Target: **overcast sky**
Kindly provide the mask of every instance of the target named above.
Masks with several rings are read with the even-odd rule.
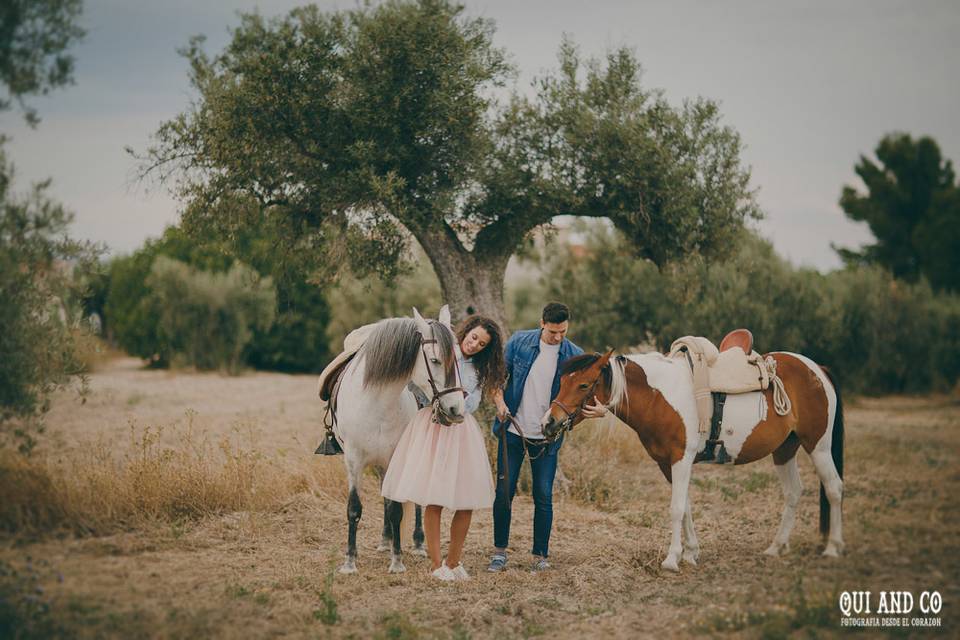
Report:
[[[827,270],[840,264],[829,243],[852,246],[872,240],[866,227],[849,222],[836,204],[843,184],[855,182],[853,167],[861,153],[871,154],[881,136],[894,130],[935,137],[946,157],[960,162],[960,81],[960,2],[858,0],[823,2],[700,2],[475,0],[466,2],[468,13],[493,19],[497,24],[496,43],[507,50],[519,71],[518,88],[527,91],[532,77],[554,67],[561,35],[568,32],[586,55],[600,55],[623,44],[634,48],[645,69],[645,86],[663,88],[672,104],[699,95],[719,101],[724,121],[740,132],[760,204],[768,217],[758,226],[779,252],[797,264]],[[106,243],[112,251],[128,252],[178,219],[178,204],[165,193],[130,184],[134,163],[123,150],[128,145],[142,151],[159,124],[185,109],[191,96],[184,60],[175,53],[194,34],[207,34],[207,51],[219,51],[228,41],[228,28],[237,25],[237,12],[256,10],[267,16],[281,15],[303,2],[280,0],[86,0],[82,22],[88,37],[73,50],[77,60],[76,85],[32,101],[43,119],[36,131],[26,127],[19,111],[0,115],[0,130],[12,136],[8,151],[18,170],[18,187],[25,189],[28,181],[53,178],[52,194],[76,214],[73,235]],[[319,2],[323,8],[351,8],[354,2]]]

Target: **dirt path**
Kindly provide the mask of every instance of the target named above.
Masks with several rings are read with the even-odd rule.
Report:
[[[631,434],[611,426],[603,437],[582,428],[561,454],[574,487],[556,500],[552,551],[555,570],[539,575],[527,571],[533,506],[527,494],[516,499],[511,569],[500,576],[483,573],[493,525],[489,511],[476,514],[464,563],[475,576],[471,582],[440,586],[426,576],[427,560],[406,555],[407,574],[387,575],[388,559],[375,551],[382,519],[374,478],[366,483],[360,541],[360,575],[335,575],[345,542],[345,505],[336,494],[299,492],[274,513],[230,513],[197,521],[177,521],[106,537],[3,541],[0,559],[23,569],[28,555],[52,607],[51,624],[73,637],[463,637],[538,636],[562,638],[717,635],[780,637],[842,634],[836,597],[842,591],[939,590],[944,599],[941,634],[956,634],[960,617],[960,466],[960,403],[952,397],[866,399],[848,404],[845,514],[846,555],[838,561],[823,559],[817,527],[818,489],[808,457],[800,456],[804,488],[789,555],[773,559],[760,554],[774,536],[782,505],[779,485],[767,460],[744,468],[702,467],[695,469],[692,497],[702,553],[699,567],[684,566],[677,576],[659,570],[668,541],[667,516],[669,489]],[[239,428],[258,433],[260,447],[324,476],[342,474],[340,459],[313,457],[320,414],[313,377],[255,373],[237,378],[140,370],[136,361],[120,360],[93,377],[94,395],[82,406],[71,396],[60,397],[48,420],[66,455],[86,438],[127,438],[129,424],[164,426],[181,420],[189,409],[195,426],[222,434]],[[596,456],[599,444],[618,453],[613,461]]]

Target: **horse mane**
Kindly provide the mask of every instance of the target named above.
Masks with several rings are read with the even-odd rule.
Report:
[[[393,318],[382,320],[377,323],[363,345],[361,353],[365,359],[364,386],[383,386],[408,380],[415,369],[420,355],[421,338],[416,321],[411,318]],[[433,335],[443,356],[444,366],[448,380],[453,375],[455,355],[453,349],[455,340],[452,331],[440,322],[428,321]]]
[[[608,404],[614,411],[618,410],[621,404],[627,400],[628,396],[624,368],[626,360],[623,356],[618,356],[607,363],[609,364],[601,370],[604,382],[610,393]],[[560,376],[586,369],[593,365],[602,355],[598,353],[583,354],[569,358],[560,364]]]

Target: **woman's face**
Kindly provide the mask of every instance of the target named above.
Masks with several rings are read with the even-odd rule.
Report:
[[[461,352],[468,358],[482,351],[490,342],[490,335],[482,326],[478,326],[469,330],[460,345]]]

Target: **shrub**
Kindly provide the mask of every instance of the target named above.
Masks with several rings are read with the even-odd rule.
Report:
[[[231,253],[215,242],[206,242],[193,238],[177,227],[169,227],[160,239],[149,241],[132,255],[116,258],[109,264],[108,290],[103,308],[104,322],[109,336],[128,353],[143,358],[156,366],[165,367],[170,365],[172,345],[160,325],[161,309],[156,307],[157,300],[148,281],[155,259],[160,255],[172,258],[200,270],[213,273],[224,273],[236,262]],[[280,277],[273,279],[277,294],[276,321],[265,328],[255,328],[242,356],[243,362],[257,368],[290,371],[319,371],[329,358],[326,333],[330,312],[325,296],[319,288],[306,282],[305,275],[296,270],[273,262],[266,239],[261,239],[256,250],[247,249],[258,273],[267,277],[278,271]]]
[[[26,196],[18,196],[12,192],[13,171],[0,146],[0,301],[0,427],[9,428],[20,438],[22,447],[31,448],[31,427],[39,427],[39,419],[46,410],[48,396],[54,390],[64,386],[84,369],[77,355],[76,339],[82,326],[68,303],[73,297],[69,263],[74,262],[83,268],[91,262],[97,252],[93,246],[70,240],[65,234],[72,217],[60,205],[49,200],[45,194],[50,182],[36,184]]]
[[[752,330],[758,351],[798,351],[835,370],[846,388],[868,393],[913,392],[952,388],[960,374],[960,297],[934,293],[926,282],[912,284],[899,281],[879,267],[854,267],[824,275],[808,269],[797,269],[775,254],[770,243],[755,236],[746,236],[731,257],[710,264],[696,257],[658,271],[652,264],[636,259],[618,233],[597,225],[590,230],[586,257],[577,258],[570,250],[556,251],[546,264],[548,296],[566,300],[576,313],[570,336],[583,347],[599,351],[611,345],[624,351],[646,342],[663,351],[679,336],[704,335],[717,343],[729,331],[742,325]]]
[[[251,269],[237,262],[225,273],[214,273],[196,270],[183,263],[164,256],[157,256],[146,283],[151,289],[149,305],[159,311],[159,325],[175,361],[202,369],[220,369],[235,373],[240,369],[242,352],[252,338],[254,329],[265,330],[275,321],[276,293],[271,278],[262,278]]]

